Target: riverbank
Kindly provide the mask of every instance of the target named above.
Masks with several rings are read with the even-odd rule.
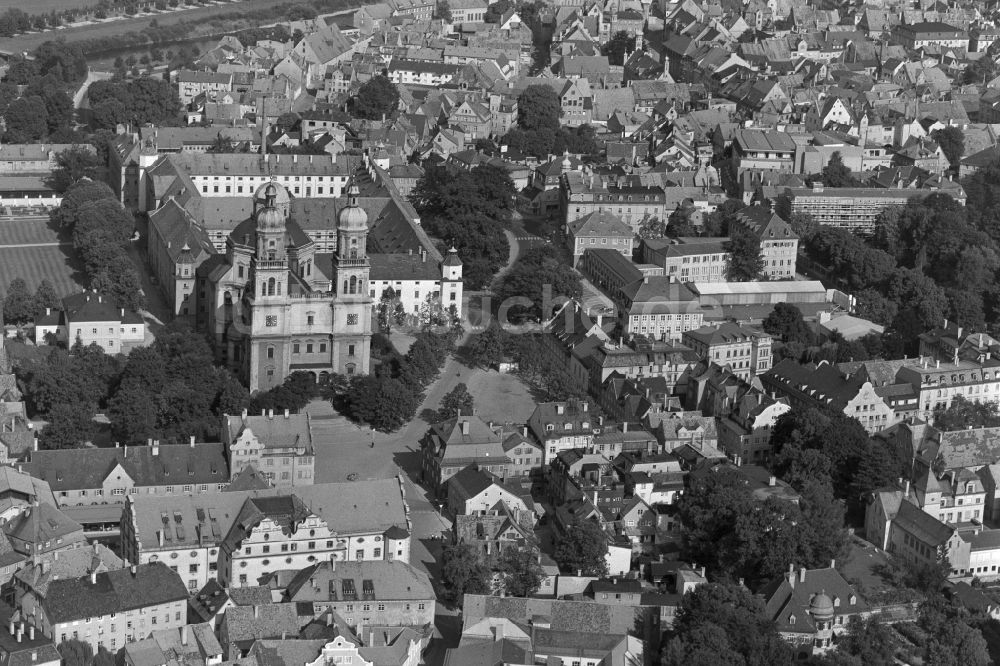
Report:
[[[185,23],[190,24],[193,32],[200,26],[206,31],[201,35],[190,31],[181,39],[165,41],[146,45],[135,44],[134,49],[139,50],[208,38],[213,35],[223,35],[268,23],[281,22],[281,18],[273,18],[255,22],[250,17],[228,21],[232,25],[216,26],[210,25],[226,18],[237,12],[245,16],[257,11],[272,9],[277,6],[291,4],[316,9],[312,2],[292,0],[238,0],[206,6],[196,7],[182,11],[169,11],[81,26],[65,27],[57,30],[0,38],[0,50],[15,53],[33,50],[46,41],[60,39],[70,43],[91,40],[113,39],[128,33],[139,33],[156,21],[156,26],[163,28]],[[363,4],[355,0],[344,0],[340,7],[323,8],[322,13],[352,8]]]

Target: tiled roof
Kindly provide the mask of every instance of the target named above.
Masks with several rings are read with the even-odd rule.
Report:
[[[136,446],[116,448],[41,450],[32,452],[30,461],[24,464],[23,471],[48,482],[53,491],[101,488],[104,481],[119,464],[137,486],[225,483],[229,480],[228,466],[225,456],[225,446],[220,443],[202,443],[192,446],[186,445]]]
[[[343,594],[345,590],[353,590],[357,600],[368,599],[375,600],[435,600],[434,589],[426,573],[403,561],[364,560],[356,561],[321,562],[301,570],[287,586],[287,600],[295,602],[318,602],[351,600]]]
[[[180,577],[165,564],[156,563],[136,565],[134,575],[129,568],[96,574],[96,584],[87,575],[79,578],[54,580],[49,583],[48,592],[43,604],[48,620],[52,623],[61,623],[81,619],[98,617],[187,599],[188,592]]]

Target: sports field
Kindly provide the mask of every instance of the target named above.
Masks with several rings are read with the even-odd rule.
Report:
[[[46,218],[26,218],[22,219],[0,219],[0,294],[4,293],[8,284],[18,276],[25,280],[32,292],[43,279],[48,279],[60,297],[82,290],[84,276],[83,267],[70,242],[60,242],[57,232],[50,227]]]

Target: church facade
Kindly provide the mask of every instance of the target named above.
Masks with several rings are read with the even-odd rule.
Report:
[[[370,264],[367,252],[368,215],[358,204],[357,187],[350,188],[350,204],[340,210],[336,226],[337,250],[333,254],[318,252],[316,244],[289,215],[290,195],[282,185],[272,181],[260,186],[254,196],[252,216],[235,227],[226,240],[226,252],[199,266],[199,291],[206,307],[198,309],[221,357],[253,392],[278,386],[292,371],[308,371],[321,383],[332,373],[351,375],[369,373],[373,299],[370,286]]]

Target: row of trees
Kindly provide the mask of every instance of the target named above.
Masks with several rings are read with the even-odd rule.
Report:
[[[25,281],[19,277],[12,280],[7,289],[3,304],[3,321],[7,324],[22,325],[34,320],[38,313],[43,311],[47,308],[55,308],[59,306],[59,299],[52,284],[46,279],[41,280],[34,294],[30,291]]]
[[[165,44],[195,37],[201,35],[218,34],[222,32],[238,33],[244,30],[283,21],[313,18],[320,13],[328,13],[359,5],[358,0],[313,0],[307,4],[299,2],[287,2],[250,9],[243,7],[233,11],[214,13],[209,19],[196,21],[180,20],[166,25],[158,24],[154,18],[148,26],[138,31],[132,30],[105,37],[98,37],[74,42],[87,54],[91,54],[134,47]],[[182,0],[165,0],[165,6],[177,7]],[[184,4],[196,4],[190,0],[184,0]]]
[[[408,197],[422,219],[422,225],[430,235],[457,249],[463,261],[463,280],[467,289],[480,289],[489,284],[493,277],[509,258],[509,244],[503,230],[511,221],[514,203],[515,189],[509,174],[503,169],[492,165],[482,164],[468,171],[445,165],[428,167]]]
[[[139,276],[127,249],[135,230],[133,220],[106,184],[82,179],[68,189],[59,208],[52,212],[53,221],[72,233],[74,247],[83,260],[91,288],[114,301],[118,307],[136,310],[144,307],[145,301]]]
[[[459,325],[441,332],[426,330],[418,334],[406,354],[402,356],[381,334],[373,338],[373,366],[371,374],[354,376],[347,381],[338,377],[333,380],[329,389],[334,406],[354,419],[381,431],[395,431],[413,418],[422,399],[426,386],[435,379],[462,332]]]

